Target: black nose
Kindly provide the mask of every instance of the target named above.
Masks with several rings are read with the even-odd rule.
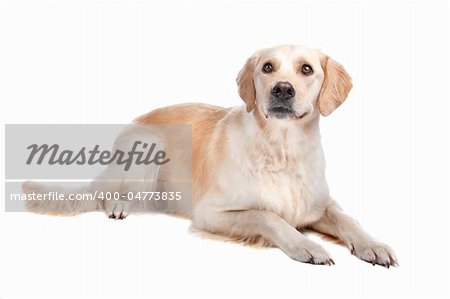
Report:
[[[276,99],[281,100],[288,100],[294,97],[295,95],[295,90],[292,85],[288,82],[277,82],[273,88],[272,87],[271,93]]]

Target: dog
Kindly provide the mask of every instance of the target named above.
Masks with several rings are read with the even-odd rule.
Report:
[[[192,163],[192,202],[189,207],[175,204],[171,210],[176,214],[187,214],[196,229],[213,234],[253,243],[258,242],[277,247],[293,259],[300,262],[322,265],[331,265],[335,262],[322,247],[306,237],[300,230],[307,229],[331,236],[343,242],[353,255],[364,261],[386,267],[398,265],[397,258],[390,247],[376,240],[363,230],[356,220],[345,214],[336,201],[331,198],[325,176],[325,160],[320,138],[319,124],[320,116],[327,116],[343,103],[352,88],[351,78],[342,65],[319,51],[301,46],[283,45],[258,51],[248,59],[237,77],[238,92],[245,104],[241,107],[227,108],[203,104],[182,104],[154,110],[136,119],[135,124],[192,124]],[[62,204],[37,202],[27,203],[28,210],[35,212],[61,214],[85,212],[101,208],[105,210],[110,218],[122,219],[126,217],[132,209],[122,202],[116,203],[101,203],[97,202],[73,202]],[[50,187],[27,181],[23,186],[23,192],[43,192]],[[174,174],[169,171],[162,172],[149,171],[163,181],[170,181]],[[165,140],[165,146],[174,146],[175,141]],[[148,177],[148,171],[144,170],[142,175]]]

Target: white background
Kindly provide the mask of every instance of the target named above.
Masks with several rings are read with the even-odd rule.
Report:
[[[234,80],[245,59],[261,47],[290,43],[319,48],[343,64],[353,77],[354,87],[346,103],[321,123],[324,147],[327,159],[327,174],[332,196],[372,234],[391,245],[399,257],[400,267],[388,270],[359,261],[344,248],[312,236],[330,252],[336,263],[333,267],[307,265],[295,262],[276,249],[255,249],[234,244],[201,239],[188,231],[190,222],[161,215],[131,216],[124,221],[111,221],[99,212],[68,218],[4,212],[0,212],[0,299],[92,297],[123,298],[201,297],[346,298],[449,298],[449,182],[450,125],[449,84],[449,6],[443,3],[358,3],[354,2],[274,3],[208,3],[74,2],[0,3],[0,91],[2,123],[128,123],[135,117],[157,107],[188,101],[198,101],[227,106],[241,105]]]

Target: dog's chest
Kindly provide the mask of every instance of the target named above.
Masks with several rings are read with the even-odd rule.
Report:
[[[261,150],[253,155],[249,155],[248,170],[243,181],[254,188],[247,188],[252,193],[249,197],[256,208],[272,211],[279,215],[292,225],[297,226],[301,226],[319,219],[322,214],[328,199],[326,183],[323,174],[323,164],[313,151],[308,150],[302,151],[296,148],[294,149],[284,148],[281,150]]]

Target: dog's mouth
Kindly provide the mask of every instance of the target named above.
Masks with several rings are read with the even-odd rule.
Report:
[[[279,116],[285,115],[285,116],[289,114],[293,114],[294,112],[294,110],[292,108],[284,106],[278,106],[274,107],[271,107],[269,110],[269,114],[273,114],[276,116],[281,115]]]
[[[268,107],[266,118],[273,117],[280,119],[282,119],[286,118],[295,114],[295,112],[293,108],[292,107],[291,103],[287,102],[276,101],[272,100]]]
[[[296,111],[290,107],[286,106],[284,106],[278,105],[280,106],[275,106],[269,107],[267,114],[265,114],[266,118],[268,118],[272,116],[279,119],[284,119],[290,117],[297,119],[301,119],[305,117],[308,113],[309,112],[300,113],[296,113]]]

